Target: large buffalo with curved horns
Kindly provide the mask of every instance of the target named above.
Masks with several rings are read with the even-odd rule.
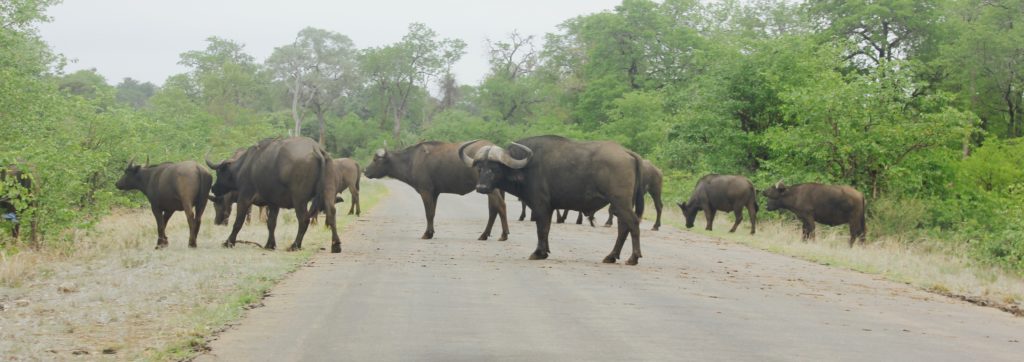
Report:
[[[158,236],[156,250],[168,246],[168,240],[165,232],[166,224],[175,211],[184,211],[190,230],[188,246],[193,249],[197,246],[196,242],[212,181],[212,176],[195,161],[186,161],[175,163],[165,163],[149,166],[148,158],[145,166],[136,165],[130,160],[122,176],[114,185],[120,190],[139,190],[145,195],[151,206],[151,210],[156,220]]]
[[[299,225],[296,237],[289,250],[301,249],[303,237],[308,228],[311,215],[320,209],[326,213],[326,223],[332,231],[332,253],[341,253],[341,243],[336,228],[334,200],[336,193],[330,155],[315,141],[306,137],[264,139],[233,158],[217,163],[206,160],[208,166],[217,171],[217,180],[212,190],[216,198],[232,191],[238,191],[236,215],[246,215],[255,201],[266,203],[268,212],[267,222],[268,238],[264,248],[275,249],[277,244],[274,235],[279,208],[294,208]],[[231,233],[225,242],[224,247],[232,247],[236,242],[237,235],[245,221],[243,217],[236,217]],[[306,209],[312,201],[312,210]]]
[[[481,146],[474,151],[470,148],[479,141],[465,142],[458,148],[458,155],[466,164],[475,168],[479,174],[476,190],[481,193],[489,193],[499,189],[519,197],[535,212],[539,244],[529,259],[546,259],[550,252],[548,241],[552,215],[555,209],[577,210],[589,215],[610,203],[612,211],[619,219],[618,235],[612,252],[604,259],[604,263],[613,263],[619,259],[625,239],[631,234],[633,251],[626,264],[635,265],[642,256],[639,239],[639,217],[643,211],[642,157],[611,141],[579,142],[558,136],[540,136],[518,140],[506,149],[492,145]]]
[[[443,193],[464,195],[473,191],[477,181],[477,173],[471,168],[461,162],[457,152],[458,144],[430,141],[417,144],[400,151],[390,152],[384,149],[377,150],[372,162],[365,170],[365,175],[372,179],[388,176],[399,180],[413,187],[421,197],[424,206],[427,222],[427,228],[421,239],[431,239],[434,234],[434,217],[438,196]],[[504,199],[499,190],[488,192],[488,205],[489,215],[486,227],[478,239],[486,240],[490,235],[496,216],[500,216],[502,229],[502,233],[499,240],[506,240],[509,233]],[[475,150],[491,143],[479,143],[470,150]]]

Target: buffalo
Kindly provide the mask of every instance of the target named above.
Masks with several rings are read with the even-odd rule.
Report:
[[[358,216],[361,212],[361,208],[359,204],[359,193],[361,173],[359,162],[349,158],[340,158],[332,160],[332,166],[335,170],[336,179],[336,189],[339,193],[343,190],[348,189],[351,197],[351,205],[348,214],[352,216],[353,212]]]
[[[850,233],[849,245],[851,248],[858,237],[861,243],[865,242],[866,233],[865,216],[866,202],[862,193],[850,186],[830,185],[815,183],[807,183],[788,186],[780,182],[762,192],[767,199],[767,210],[771,211],[783,209],[792,211],[802,223],[802,236],[803,240],[814,237],[816,222],[831,226],[849,224]]]
[[[656,213],[656,221],[651,230],[658,231],[661,224],[661,218],[663,205],[661,197],[663,182],[663,174],[661,170],[655,166],[650,161],[645,159],[643,162],[643,185],[646,192],[652,197]],[[609,208],[608,218],[604,226],[612,226],[613,214]],[[582,215],[577,218],[577,224],[582,224]]]
[[[194,161],[186,161],[174,163],[164,163],[150,166],[147,159],[146,165],[136,165],[130,160],[122,176],[114,185],[120,190],[139,190],[147,197],[157,224],[158,239],[156,249],[168,247],[168,240],[165,232],[166,224],[175,211],[183,211],[186,216],[190,231],[188,247],[193,248],[197,246],[196,242],[212,181],[211,175]]]
[[[263,248],[276,249],[275,228],[280,208],[294,208],[298,225],[298,231],[294,241],[288,250],[299,250],[311,219],[318,211],[325,211],[327,225],[332,231],[331,253],[341,253],[341,242],[336,230],[335,210],[333,201],[336,194],[335,185],[331,181],[334,174],[330,155],[315,141],[307,137],[266,138],[232,158],[216,163],[206,160],[208,166],[217,172],[217,180],[212,190],[216,198],[232,191],[238,191],[236,215],[246,215],[256,200],[266,203],[268,212],[267,222],[268,238]],[[244,223],[244,218],[236,216],[231,233],[224,243],[224,247],[234,247],[239,232]],[[306,208],[311,203],[311,209]]]
[[[550,253],[548,238],[554,209],[568,209],[590,214],[610,203],[612,210],[619,219],[618,233],[613,251],[602,261],[613,264],[620,256],[626,236],[631,235],[633,252],[626,264],[636,265],[641,256],[639,233],[639,217],[643,210],[642,157],[611,141],[579,142],[558,136],[538,136],[520,140],[511,144],[507,150],[494,145],[485,145],[474,150],[470,146],[479,146],[480,141],[470,141],[459,146],[458,154],[465,164],[474,167],[480,175],[475,189],[481,193],[491,193],[499,189],[519,197],[532,209],[536,217],[538,240],[537,248],[530,256],[531,260],[546,259]]]
[[[20,235],[21,217],[26,209],[35,208],[37,190],[31,174],[23,171],[18,165],[12,164],[6,167],[0,167],[0,219],[10,221],[13,225],[10,233],[14,239],[18,239]],[[37,221],[35,217],[30,217],[30,240],[35,241],[37,236]],[[16,190],[6,190],[11,186]]]
[[[377,150],[372,162],[365,170],[365,175],[372,179],[388,176],[399,180],[411,186],[419,193],[424,206],[427,222],[427,228],[421,239],[431,239],[434,234],[434,217],[438,196],[442,193],[464,195],[473,191],[478,179],[476,171],[462,163],[458,156],[458,144],[430,141],[417,144],[400,151],[390,152],[384,149]],[[490,235],[496,216],[500,216],[502,229],[502,233],[499,240],[506,240],[509,233],[506,214],[506,208],[503,195],[497,190],[488,193],[489,218],[485,229],[478,239],[486,240]],[[490,143],[480,143],[469,150],[471,151],[491,145]]]
[[[735,222],[729,232],[735,232],[742,220],[742,211],[746,208],[751,220],[751,235],[756,233],[756,217],[758,208],[754,186],[745,176],[710,174],[702,177],[697,183],[688,202],[678,204],[686,220],[686,228],[693,228],[697,213],[703,210],[706,218],[706,230],[712,230],[715,216],[717,211],[734,212]]]

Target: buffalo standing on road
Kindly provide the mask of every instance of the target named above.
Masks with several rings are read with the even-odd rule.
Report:
[[[536,215],[538,239],[537,249],[530,256],[531,260],[546,259],[550,253],[548,239],[554,209],[570,209],[590,214],[610,203],[612,210],[619,219],[618,235],[612,252],[604,259],[604,263],[614,263],[619,257],[627,234],[632,236],[633,253],[626,264],[635,265],[641,256],[639,237],[639,217],[643,210],[642,158],[612,141],[578,142],[557,136],[540,136],[523,139],[512,144],[508,150],[492,145],[481,146],[474,151],[470,147],[480,142],[472,141],[462,144],[458,150],[458,156],[480,173],[476,188],[479,193],[491,193],[498,189],[521,197]]]
[[[802,223],[802,236],[803,240],[814,237],[815,226],[816,222],[831,226],[848,224],[850,231],[849,247],[853,246],[855,240],[859,238],[861,243],[865,242],[866,233],[865,216],[866,202],[862,193],[850,186],[828,185],[813,183],[798,184],[786,187],[780,180],[777,184],[763,191],[763,195],[767,197],[767,210],[772,211],[779,209],[784,209],[792,211]]]
[[[168,240],[165,232],[166,224],[175,211],[184,211],[190,230],[188,247],[193,248],[197,246],[196,242],[212,181],[211,175],[194,161],[187,161],[149,166],[148,161],[146,166],[135,165],[131,160],[115,186],[121,190],[140,190],[148,200],[157,223],[158,238],[156,250],[168,246]]]
[[[686,220],[686,228],[693,228],[697,213],[703,209],[706,219],[706,230],[712,230],[715,216],[717,211],[734,212],[735,222],[729,232],[735,232],[742,219],[742,210],[746,208],[751,220],[751,235],[756,233],[756,216],[758,208],[754,186],[747,178],[742,176],[710,174],[704,176],[698,181],[688,202],[678,204],[682,211]]]
[[[430,141],[432,142],[423,142],[400,151],[392,152],[381,149],[377,151],[371,164],[365,170],[366,176],[372,179],[388,176],[399,180],[413,187],[420,194],[424,207],[428,226],[421,239],[431,239],[434,234],[434,217],[438,196],[442,193],[463,195],[472,192],[477,182],[477,172],[460,161],[456,144]],[[506,207],[503,196],[498,189],[488,193],[489,218],[484,232],[480,235],[479,240],[486,240],[490,235],[496,216],[500,216],[502,229],[500,241],[506,240],[509,232],[506,213]],[[481,143],[472,148],[471,151],[491,144]]]
[[[338,176],[336,182],[336,189],[339,193],[343,190],[348,189],[351,197],[351,205],[348,214],[352,216],[353,212],[358,216],[361,212],[361,208],[359,202],[359,193],[361,173],[360,166],[357,161],[349,158],[341,158],[332,160],[332,166],[335,170],[335,175]]]
[[[322,209],[326,214],[326,222],[332,233],[332,253],[341,253],[341,243],[336,228],[335,210],[333,201],[336,194],[335,186],[331,181],[334,173],[330,167],[331,157],[316,141],[306,137],[265,139],[233,158],[217,163],[206,160],[208,166],[217,171],[217,181],[213,187],[213,194],[218,197],[233,191],[238,191],[236,215],[246,215],[256,200],[267,203],[268,215],[267,219],[268,237],[264,249],[276,249],[276,242],[274,234],[279,208],[294,208],[299,226],[297,234],[289,250],[299,250],[309,225],[311,215]],[[239,232],[244,223],[244,218],[236,217],[231,233],[225,242],[224,247],[233,247]],[[312,210],[306,209],[312,200]]]

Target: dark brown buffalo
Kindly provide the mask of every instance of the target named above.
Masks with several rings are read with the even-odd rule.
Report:
[[[365,175],[372,179],[391,177],[399,180],[413,187],[420,195],[424,206],[427,222],[427,228],[421,239],[431,239],[434,234],[434,216],[438,196],[443,193],[464,195],[473,191],[477,181],[477,172],[466,166],[459,158],[457,144],[430,141],[417,144],[400,151],[391,152],[381,149],[377,151],[372,162],[365,170]],[[489,215],[486,227],[478,240],[486,240],[490,235],[496,216],[500,216],[502,229],[502,233],[499,240],[506,240],[509,232],[507,223],[506,208],[503,196],[497,189],[490,193],[488,207]],[[489,143],[481,143],[471,148],[473,150],[489,145]]]
[[[767,210],[772,211],[780,209],[784,209],[792,211],[802,223],[802,236],[804,240],[814,237],[815,222],[831,226],[848,224],[850,231],[849,246],[853,246],[855,240],[859,238],[861,243],[865,242],[866,233],[865,216],[866,202],[862,193],[850,186],[828,185],[813,183],[799,184],[788,186],[780,182],[762,192],[767,199]]]
[[[650,161],[645,159],[643,163],[644,168],[643,173],[643,183],[645,192],[651,196],[656,210],[656,220],[652,230],[656,231],[660,229],[663,203],[661,197],[663,182],[663,174],[661,170],[655,166]],[[609,210],[608,218],[604,226],[611,226],[614,214]],[[577,224],[582,224],[582,213],[577,220]]]
[[[143,166],[137,165],[130,161],[122,176],[114,185],[121,190],[139,190],[147,197],[157,224],[158,239],[156,249],[160,249],[169,245],[165,232],[166,224],[175,211],[184,211],[190,230],[188,247],[193,248],[197,246],[196,242],[212,181],[211,175],[194,161],[186,161],[175,163],[165,163],[151,166],[147,165]]]
[[[715,216],[717,211],[734,212],[735,222],[729,232],[735,232],[742,219],[742,211],[746,208],[751,220],[751,235],[756,233],[756,217],[758,208],[754,186],[745,176],[710,174],[701,178],[697,183],[688,202],[678,204],[684,215],[687,228],[693,228],[696,216],[699,211],[704,211],[706,222],[706,230],[712,230]]]
[[[30,173],[26,173],[17,165],[12,164],[6,167],[0,167],[0,220],[10,221],[13,225],[11,231],[13,239],[19,239],[20,233],[21,219],[26,210],[35,208],[35,202],[38,191]],[[37,218],[30,215],[29,220],[30,230],[30,240],[36,241],[37,235]],[[8,187],[17,188],[14,190],[7,189]]]
[[[604,262],[613,263],[619,259],[626,235],[632,235],[633,254],[626,263],[635,266],[641,256],[639,237],[639,217],[643,210],[642,158],[612,141],[578,142],[557,136],[540,136],[523,139],[513,143],[507,150],[497,146],[489,145],[472,150],[478,141],[463,143],[457,153],[467,165],[471,165],[480,173],[476,188],[479,193],[491,193],[499,189],[517,196],[524,200],[536,215],[538,244],[530,259],[546,259],[550,253],[548,238],[554,209],[568,209],[590,214],[610,203],[613,211],[620,221],[615,246]]]
[[[348,214],[351,215],[354,213],[358,216],[361,212],[361,208],[359,204],[359,193],[361,173],[360,165],[355,160],[348,158],[341,158],[332,160],[332,165],[335,169],[336,175],[340,176],[336,181],[336,189],[339,193],[343,190],[348,189],[351,197],[351,205]]]
[[[334,172],[330,166],[331,156],[315,141],[306,137],[264,139],[235,157],[215,164],[207,159],[207,166],[217,171],[217,180],[212,189],[215,196],[221,196],[233,191],[238,191],[236,215],[246,215],[255,201],[260,200],[266,203],[268,212],[267,222],[268,238],[264,248],[276,249],[276,241],[274,233],[280,208],[295,208],[298,232],[289,250],[301,249],[303,237],[308,228],[311,215],[320,209],[325,212],[327,225],[332,231],[332,253],[341,253],[341,243],[336,228],[334,198],[336,194],[335,185],[331,182]],[[225,242],[224,247],[233,247],[239,232],[244,223],[244,218],[236,217],[231,233]],[[306,209],[312,201],[312,209]]]
[[[237,202],[239,191],[235,190],[219,196],[209,195],[209,199],[214,206],[215,217],[214,222],[217,225],[228,225],[228,221],[230,217],[232,208]],[[260,221],[266,222],[266,203],[259,199],[258,195],[252,200],[252,204],[259,208],[257,213]],[[251,220],[251,210],[250,213],[245,215],[245,221],[247,225]]]

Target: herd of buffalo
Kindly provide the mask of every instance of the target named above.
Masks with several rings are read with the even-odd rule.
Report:
[[[290,250],[300,249],[309,224],[322,212],[332,235],[331,252],[341,252],[341,242],[336,229],[335,203],[343,200],[338,194],[348,188],[352,203],[349,213],[359,213],[359,174],[372,178],[391,177],[412,186],[422,199],[427,223],[422,239],[434,237],[434,215],[439,194],[446,193],[464,195],[473,191],[488,195],[488,221],[479,239],[484,241],[490,236],[495,219],[500,217],[502,230],[499,240],[507,240],[509,231],[504,194],[516,195],[524,205],[520,220],[525,219],[527,206],[532,210],[531,220],[536,223],[538,244],[530,259],[546,259],[550,252],[548,240],[553,214],[558,222],[564,222],[569,210],[579,211],[578,224],[586,214],[592,226],[595,212],[609,205],[608,227],[615,216],[619,221],[615,245],[603,262],[616,263],[628,236],[633,250],[626,264],[635,265],[641,257],[639,225],[644,209],[644,194],[651,194],[658,215],[653,230],[661,225],[662,172],[649,161],[611,141],[578,141],[551,135],[525,138],[502,147],[481,139],[462,143],[423,142],[399,151],[377,150],[370,165],[361,171],[359,163],[347,158],[333,159],[316,141],[305,137],[271,138],[237,150],[230,158],[216,163],[206,159],[206,164],[216,175],[216,182],[209,171],[194,161],[139,166],[130,160],[116,186],[119,190],[139,190],[147,197],[157,224],[157,249],[168,246],[165,224],[176,211],[184,211],[190,228],[189,247],[194,247],[207,201],[214,202],[215,223],[227,225],[233,204],[237,214],[224,247],[232,247],[253,205],[265,208],[268,237],[263,248],[276,249],[274,233],[280,208],[293,209],[300,226]],[[829,225],[849,224],[851,245],[865,239],[865,197],[853,187],[809,183],[785,186],[781,181],[762,191],[768,210],[789,209],[802,222],[804,239],[813,237],[816,222]],[[730,232],[735,232],[747,210],[751,223],[751,234],[755,234],[758,203],[754,185],[744,176],[710,174],[699,179],[688,201],[679,204],[688,228],[693,227],[698,211],[703,211],[710,231],[717,211],[733,212],[736,220]],[[33,187],[16,167],[0,168],[0,180],[17,179],[26,190]],[[16,238],[18,218],[11,200],[2,197],[0,207],[4,219],[14,222]]]

